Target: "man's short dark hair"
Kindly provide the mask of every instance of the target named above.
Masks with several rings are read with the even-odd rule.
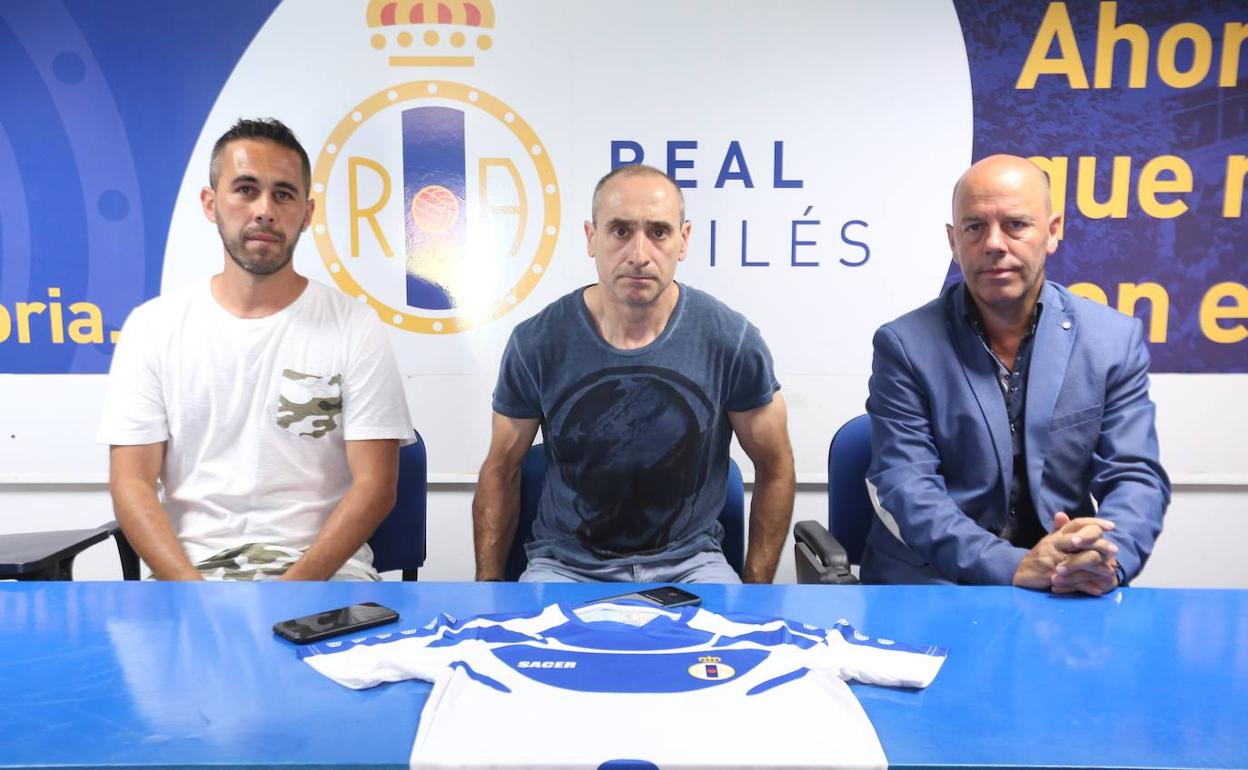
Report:
[[[215,189],[220,175],[221,157],[227,145],[237,140],[250,140],[269,141],[293,151],[300,157],[305,194],[309,194],[311,171],[309,157],[291,129],[275,118],[259,118],[257,119],[240,119],[215,142],[211,155],[209,180],[211,188]]]
[[[617,177],[640,176],[657,176],[666,179],[675,189],[680,211],[680,225],[685,222],[685,203],[683,193],[679,184],[670,175],[659,169],[645,164],[630,164],[617,167],[605,175],[599,180],[594,189],[591,206],[591,224],[597,225],[597,212],[600,194],[602,190],[609,181]]]

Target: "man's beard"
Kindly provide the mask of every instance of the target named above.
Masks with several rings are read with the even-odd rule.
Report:
[[[300,235],[296,233],[294,238],[280,254],[274,259],[269,257],[255,258],[248,253],[245,246],[247,233],[247,228],[236,238],[228,237],[223,230],[220,219],[218,219],[218,230],[226,251],[234,262],[245,271],[254,275],[265,276],[273,274],[283,269],[291,260]]]

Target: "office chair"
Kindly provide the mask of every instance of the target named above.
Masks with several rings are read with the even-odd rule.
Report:
[[[509,581],[516,581],[527,567],[526,544],[532,540],[531,533],[542,491],[546,466],[543,444],[536,444],[527,451],[521,467],[520,507],[516,533],[513,538],[504,570],[504,578]],[[721,547],[729,565],[740,575],[743,568],[745,545],[744,483],[740,470],[735,461],[730,458],[726,483],[726,497],[718,519],[724,531]]]
[[[417,431],[414,443],[399,450],[399,475],[395,505],[369,541],[377,571],[402,570],[405,582],[417,580],[419,567],[423,566],[426,556],[427,460],[425,443]],[[0,578],[15,578],[19,580],[72,580],[72,563],[79,552],[111,536],[116,539],[124,580],[138,580],[140,576],[140,559],[114,520],[93,530],[70,530],[0,535]]]
[[[418,431],[414,443],[399,449],[399,473],[395,505],[370,538],[369,544],[373,552],[375,569],[379,572],[402,570],[403,581],[416,581],[426,558],[427,510],[427,460],[426,445]]]
[[[798,583],[850,584],[859,582],[850,572],[850,565],[860,563],[865,540],[875,512],[866,487],[866,475],[871,461],[870,418],[864,414],[850,420],[837,431],[830,444],[828,459],[828,524],[826,528],[816,521],[800,521],[794,528],[795,544],[793,549]]]

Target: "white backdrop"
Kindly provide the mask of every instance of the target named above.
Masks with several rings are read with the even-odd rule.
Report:
[[[527,179],[531,200],[536,177],[522,151],[486,112],[447,97],[449,83],[464,84],[502,99],[533,128],[557,173],[561,214],[553,258],[534,290],[509,313],[477,329],[452,335],[392,331],[417,426],[429,441],[432,473],[474,474],[487,446],[490,395],[503,345],[513,325],[560,295],[595,278],[582,233],[595,181],[610,169],[612,141],[636,142],[649,162],[666,167],[669,142],[680,142],[678,176],[698,183],[685,191],[694,240],[677,279],[710,291],[751,318],[771,346],[790,406],[804,471],[815,472],[832,422],[860,411],[874,327],[938,292],[948,264],[941,236],[949,185],[970,158],[970,91],[962,37],[951,5],[922,5],[903,18],[873,3],[787,4],[802,25],[759,24],[754,4],[713,2],[582,5],[570,16],[563,2],[529,2],[517,13],[500,14],[492,45],[471,68],[395,68],[367,44],[358,6],[321,3],[311,25],[306,7],[285,4],[269,19],[226,84],[191,159],[173,218],[163,284],[166,289],[220,270],[220,245],[196,203],[212,141],[238,114],[276,114],[298,129],[314,159],[338,123],[370,94],[414,81],[439,80],[440,93],[392,102],[394,107],[367,118],[337,152],[383,159],[398,183],[398,110],[417,103],[465,109],[470,223],[482,203],[473,196],[474,156],[510,155]],[[469,239],[478,252],[473,282],[506,286],[530,255],[541,212],[531,211],[525,254],[510,258],[489,238]],[[392,307],[404,264],[373,249],[345,266],[372,297],[387,294]],[[347,242],[342,163],[336,158],[324,200],[337,243]],[[309,88],[276,89],[264,75],[292,59],[307,62],[299,77],[316,87],[317,99],[308,99]],[[330,283],[334,281],[311,237],[304,239],[296,260],[301,272]],[[402,205],[396,194],[379,218],[392,246],[402,246]],[[926,66],[917,73],[894,54],[899,49],[923,56]],[[914,114],[941,114],[928,130],[914,132]],[[747,261],[769,266],[741,266],[741,221],[747,221]],[[798,226],[797,260],[819,266],[793,266],[793,220],[813,223]],[[738,178],[715,186],[726,159]],[[777,173],[784,181],[801,180],[802,188],[776,188]],[[359,200],[374,201],[379,190],[360,187]],[[711,220],[716,228],[716,265],[711,267]],[[867,152],[865,147],[906,147],[906,152]],[[775,169],[776,142],[783,142],[783,166]],[[636,18],[664,19],[636,31]],[[714,34],[689,34],[714,24]],[[739,179],[747,171],[753,188]]]
[[[788,401],[800,479],[823,479],[827,442],[838,425],[863,410],[873,329],[936,294],[949,264],[943,230],[952,182],[970,160],[972,105],[966,54],[953,5],[936,1],[897,7],[878,2],[778,2],[761,9],[752,2],[653,2],[569,5],[555,0],[499,3],[487,50],[468,39],[473,67],[391,67],[391,55],[416,52],[422,42],[399,50],[397,32],[367,27],[362,3],[294,0],[282,3],[255,38],[221,92],[187,165],[170,227],[162,290],[205,278],[221,268],[221,245],[197,204],[212,141],[239,115],[275,115],[296,128],[326,181],[318,196],[329,242],[372,301],[396,305],[404,259],[383,257],[364,225],[360,257],[346,256],[345,155],[374,159],[400,185],[401,159],[394,141],[399,107],[437,105],[461,108],[466,116],[467,221],[481,222],[482,202],[474,192],[478,157],[510,158],[527,190],[526,236],[516,257],[505,256],[490,228],[470,227],[471,271],[459,290],[477,286],[483,305],[508,300],[508,287],[538,259],[545,226],[553,227],[553,248],[531,291],[500,316],[466,332],[427,334],[390,327],[416,426],[428,440],[433,480],[470,481],[485,453],[490,397],[501,349],[512,326],[560,295],[595,278],[580,232],[595,180],[610,169],[613,142],[636,143],[661,168],[674,153],[677,177],[697,181],[686,193],[694,240],[677,278],[712,292],[756,322],[773,351]],[[92,441],[103,388],[101,375],[0,376],[6,406],[0,482],[98,482],[106,476],[106,452]],[[1164,461],[1177,481],[1232,484],[1248,482],[1248,454],[1238,449],[1248,431],[1244,375],[1164,375],[1154,378]],[[482,108],[482,95],[494,96],[530,127],[556,181],[551,185],[501,115]],[[299,271],[333,285],[332,261],[309,233],[295,255]],[[402,199],[395,193],[377,219],[395,249],[403,248]],[[356,122],[353,115],[372,94],[404,94]],[[367,203],[380,193],[375,178],[361,174],[360,198]],[[484,316],[465,295],[467,318]],[[783,143],[783,168],[776,169],[776,143]],[[743,266],[741,223],[749,229]],[[455,315],[430,311],[424,322]],[[545,221],[557,202],[559,217]]]

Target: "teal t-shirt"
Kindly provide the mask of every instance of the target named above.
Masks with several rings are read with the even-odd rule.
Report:
[[[541,420],[547,469],[528,556],[553,558],[572,565],[628,564],[685,558],[701,551],[718,550],[721,533],[716,517],[723,506],[731,430],[727,412],[744,412],[769,404],[778,388],[771,355],[755,325],[708,294],[682,284],[676,308],[661,335],[643,349],[623,350],[612,347],[596,332],[579,288],[516,327],[504,352],[492,408],[505,417]]]

